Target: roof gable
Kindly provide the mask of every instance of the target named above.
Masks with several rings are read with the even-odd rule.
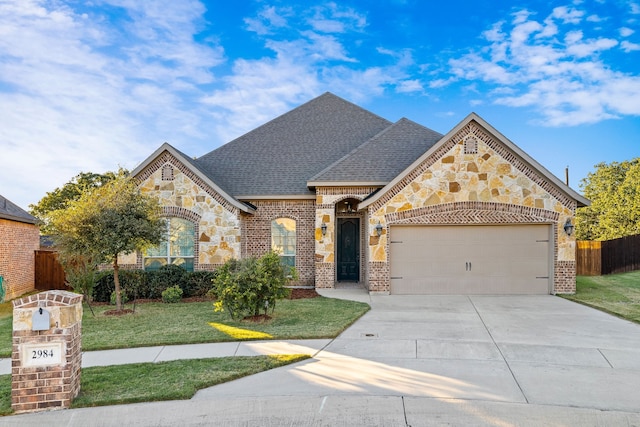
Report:
[[[330,93],[325,93],[201,157],[194,161],[211,180],[218,183],[236,197],[281,195],[286,196],[307,196],[315,194],[306,187],[308,179],[343,157],[393,123]]]
[[[255,209],[239,201],[231,196],[215,182],[210,179],[198,166],[194,161],[184,154],[167,143],[165,143],[160,147],[151,155],[131,172],[131,176],[135,177],[139,175],[149,166],[164,153],[168,153],[183,164],[188,169],[201,179],[225,200],[235,207],[246,213],[253,213]]]
[[[0,196],[0,219],[5,219],[13,221],[26,223],[33,224],[37,224],[38,219],[33,216],[1,195]]]
[[[405,118],[403,118],[387,128],[309,180],[308,186],[325,185],[332,183],[340,183],[355,182],[372,185],[383,185],[392,180],[416,159],[442,138],[441,134]]]
[[[461,130],[466,126],[473,122],[481,127],[492,136],[520,161],[526,165],[532,170],[539,175],[554,188],[569,199],[577,201],[577,207],[587,206],[590,204],[589,200],[572,189],[556,177],[512,142],[475,113],[471,113],[422,155],[400,173],[390,182],[383,188],[371,197],[359,204],[358,209],[366,208],[384,197],[387,193],[424,162],[432,156],[437,156],[439,151]]]

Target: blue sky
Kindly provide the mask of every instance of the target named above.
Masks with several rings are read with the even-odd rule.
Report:
[[[570,167],[570,185],[579,191],[579,183],[597,163],[628,160],[640,156],[640,0],[524,1],[451,0],[442,2],[413,0],[331,1],[258,1],[0,0],[0,156],[2,167],[0,194],[24,208],[81,172],[104,172],[121,166],[132,169],[166,141],[189,155],[199,156],[328,90],[392,121],[405,117],[445,134],[473,110],[563,181],[566,166]]]

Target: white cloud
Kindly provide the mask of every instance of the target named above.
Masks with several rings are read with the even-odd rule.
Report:
[[[359,13],[354,9],[348,7],[344,7],[333,2],[312,8],[313,14],[308,20],[312,28],[316,31],[327,33],[344,33],[350,31],[362,31],[367,24],[367,20],[365,16]]]
[[[396,91],[400,93],[405,93],[422,92],[424,89],[421,82],[416,79],[411,79],[409,80],[404,80],[399,82],[396,86]]]
[[[625,40],[620,43],[620,47],[624,50],[623,51],[627,53],[640,50],[640,44],[630,42]]]
[[[114,25],[115,16],[109,16],[87,4],[80,11],[72,8],[78,5],[36,0],[22,0],[0,4],[0,109],[0,144],[3,148],[4,172],[11,180],[1,180],[0,193],[11,199],[14,186],[21,188],[24,199],[16,198],[15,202],[24,207],[39,200],[45,193],[63,184],[81,171],[101,172],[117,169],[118,165],[131,168],[162,142],[202,135],[202,116],[183,108],[185,100],[197,94],[200,86],[214,80],[210,69],[223,61],[223,49],[208,43],[193,43],[193,36],[200,24],[203,8],[199,3],[184,1],[158,6],[150,2],[111,1],[111,5],[122,8],[121,23]]]
[[[584,12],[580,10],[564,6],[560,6],[553,9],[552,15],[554,18],[562,20],[562,23],[565,24],[569,23],[572,24],[579,24],[581,20],[584,15]]]
[[[623,37],[628,37],[635,33],[635,30],[632,29],[627,27],[623,27],[619,29],[620,35]]]
[[[640,76],[616,71],[602,59],[601,54],[618,46],[626,52],[638,50],[640,46],[627,41],[619,42],[613,38],[601,37],[588,38],[584,36],[590,30],[581,19],[585,16],[585,12],[577,8],[560,6],[555,8],[540,24],[529,11],[516,12],[510,23],[499,22],[482,34],[488,44],[483,48],[449,60],[451,77],[435,80],[436,85],[451,84],[451,80],[481,82],[485,85],[485,91],[494,103],[512,107],[534,109],[540,117],[535,122],[548,126],[570,126],[587,123],[592,123],[625,115],[640,115],[640,103],[636,102],[640,94]],[[574,24],[582,24],[578,30]]]
[[[253,17],[245,18],[244,21],[247,25],[247,29],[261,35],[271,34],[273,31],[287,26],[287,16],[289,16],[292,11],[288,8],[284,8],[278,9],[274,6],[266,6],[258,12],[257,17]]]

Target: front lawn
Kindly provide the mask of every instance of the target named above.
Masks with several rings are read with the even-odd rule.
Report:
[[[189,399],[199,390],[232,380],[306,359],[308,355],[279,355],[275,356],[233,357],[210,359],[181,360],[157,363],[147,363],[87,368],[82,369],[80,394],[73,402],[72,407],[76,408],[156,401]],[[1,375],[0,380],[0,415],[12,414],[11,403],[11,375]]]
[[[289,300],[278,300],[275,313],[270,313],[272,320],[261,324],[244,321],[232,321],[228,313],[214,313],[212,302],[196,302],[169,304],[157,302],[136,305],[134,314],[119,316],[107,316],[103,313],[114,306],[94,306],[95,318],[85,304],[82,327],[82,351],[149,346],[202,343],[259,339],[300,339],[331,338],[336,336],[369,310],[369,306],[365,303],[321,297]],[[11,357],[12,318],[11,311],[3,310],[0,306],[0,357]],[[127,304],[126,308],[132,308],[132,304]]]
[[[626,273],[601,276],[577,276],[577,290],[575,295],[570,295],[564,297],[572,300],[615,315],[640,324],[640,270]]]

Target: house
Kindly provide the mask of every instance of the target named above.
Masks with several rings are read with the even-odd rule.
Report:
[[[5,300],[12,299],[25,293],[34,290],[35,272],[35,251],[39,249],[40,242],[38,220],[0,194],[0,274],[2,278],[4,294],[0,291],[0,296],[3,295]]]
[[[214,269],[229,259],[260,255],[272,248],[281,254],[283,261],[297,268],[300,286],[331,288],[343,282],[359,282],[371,292],[399,294],[542,294],[575,292],[575,241],[570,228],[576,209],[590,202],[559,180],[479,116],[472,113],[444,136],[405,118],[394,123],[327,92],[199,158],[193,158],[164,143],[132,172],[142,192],[158,196],[168,219],[168,243],[145,253],[128,257],[129,267],[150,268],[173,262],[191,269]]]

